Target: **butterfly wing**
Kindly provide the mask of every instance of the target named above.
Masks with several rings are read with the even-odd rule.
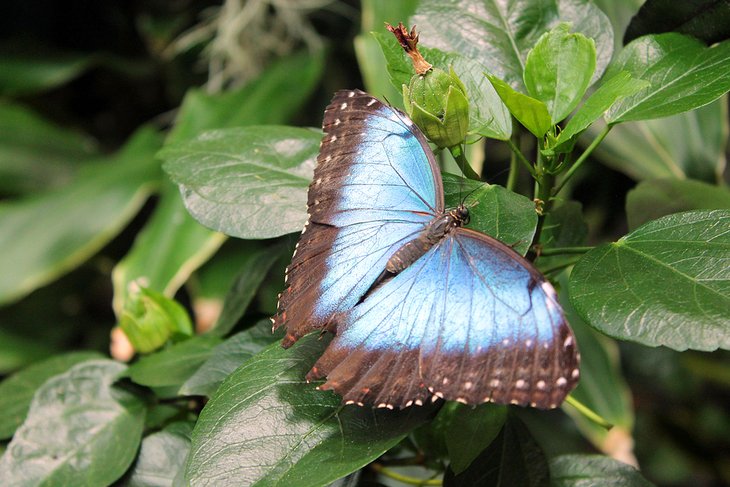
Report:
[[[579,357],[572,332],[566,322],[553,288],[530,263],[505,245],[483,234],[462,228],[451,232],[411,266],[380,287],[352,310],[343,315],[337,327],[337,335],[310,373],[309,378],[328,376],[323,389],[335,389],[346,402],[371,403],[381,407],[406,407],[414,403],[419,404],[432,396],[474,404],[485,402],[508,403],[554,409],[577,383]]]
[[[277,314],[273,319],[274,327],[287,326],[287,335],[283,343],[287,347],[309,331],[328,327],[334,314],[351,308],[360,300],[385,268],[386,262],[396,250],[417,236],[434,216],[443,210],[443,189],[434,157],[423,135],[404,114],[361,91],[339,91],[325,111],[323,127],[324,133],[317,165],[308,195],[308,220],[286,274],[287,287],[280,297]]]

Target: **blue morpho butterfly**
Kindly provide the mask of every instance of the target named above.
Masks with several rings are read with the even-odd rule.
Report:
[[[324,136],[308,195],[308,219],[285,277],[288,286],[280,296],[277,314],[272,319],[275,328],[285,325],[287,333],[282,346],[288,347],[305,334],[318,329],[334,332],[335,336],[306,379],[328,378],[319,389],[332,389],[343,397],[345,404],[370,404],[377,407],[402,408],[441,398],[472,404],[491,402],[547,408],[557,407],[577,382],[579,356],[573,335],[557,302],[555,290],[530,263],[507,246],[484,234],[461,227],[468,222],[468,210],[464,205],[446,212],[440,171],[424,135],[405,114],[358,90],[338,92],[326,109],[323,122]]]

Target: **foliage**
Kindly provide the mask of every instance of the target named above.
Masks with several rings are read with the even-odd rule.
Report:
[[[208,2],[160,3],[126,8],[106,0],[84,12],[72,7],[59,40],[42,22],[26,33],[27,11],[14,1],[0,48],[0,338],[0,483],[4,485],[199,485],[314,486],[337,485],[686,485],[730,483],[726,466],[730,418],[722,401],[730,385],[726,351],[730,346],[730,201],[724,162],[728,136],[727,93],[730,88],[730,46],[727,2],[703,1],[684,7],[662,0],[607,2],[595,0],[362,1],[362,31],[352,40],[352,12],[324,5],[297,10],[296,2],[263,2],[252,18],[229,18],[233,1],[196,25]],[[583,355],[581,383],[561,410],[547,412],[506,406],[435,403],[399,411],[343,406],[335,393],[317,390],[303,378],[327,343],[313,334],[286,351],[269,326],[288,259],[306,216],[306,199],[321,135],[321,111],[335,90],[359,85],[396,106],[414,108],[411,97],[429,83],[413,82],[410,60],[382,22],[418,24],[422,55],[444,75],[446,89],[425,101],[419,117],[449,136],[439,141],[446,205],[455,206],[469,194],[472,227],[496,237],[531,259],[556,286]],[[284,25],[293,38],[262,37],[260,49],[248,36],[232,43],[223,26]],[[279,52],[253,80],[214,62],[200,74],[202,59],[262,59]],[[446,118],[458,119],[459,131],[438,118],[438,100],[451,104]],[[115,338],[110,359],[105,358],[113,329]]]

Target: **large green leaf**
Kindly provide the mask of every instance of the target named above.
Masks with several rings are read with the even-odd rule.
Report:
[[[465,487],[480,486],[509,487],[513,486],[540,487],[547,485],[549,474],[547,461],[543,452],[521,420],[514,415],[509,415],[502,429],[497,437],[466,470],[458,474],[454,474],[453,470],[448,469],[444,477],[444,487]]]
[[[528,54],[525,65],[524,82],[530,95],[547,105],[553,124],[559,123],[573,111],[584,95],[590,83],[595,69],[596,53],[594,41],[578,33],[570,33],[570,24],[561,24],[541,36],[534,48]]]
[[[446,53],[436,48],[422,48],[422,53],[428,61],[438,68],[448,71],[451,67],[464,84],[469,102],[469,132],[496,139],[505,140],[510,137],[512,130],[512,123],[510,114],[490,83],[484,76],[486,68],[475,61],[456,53]],[[381,33],[373,33],[379,43],[387,61],[387,68],[392,84],[401,90],[397,99],[401,100],[402,85],[408,85],[415,73],[410,59],[392,35]]]
[[[121,484],[126,487],[158,487],[176,485],[175,481],[182,474],[190,447],[190,438],[194,424],[190,422],[178,422],[171,424],[162,430],[151,434],[143,439],[137,459],[130,471],[129,476]]]
[[[213,336],[196,336],[144,357],[129,367],[126,374],[135,382],[142,385],[154,387],[161,387],[180,386],[207,360],[215,346],[219,344],[221,340]]]
[[[76,132],[56,126],[40,117],[23,106],[0,100],[0,191],[6,194],[17,194],[60,186],[69,182],[81,166],[80,162],[89,159],[94,153],[94,143],[88,138]]]
[[[274,263],[281,258],[286,247],[282,245],[269,245],[249,254],[247,260],[241,265],[239,273],[225,298],[220,316],[212,328],[211,333],[218,336],[224,336],[230,332],[245,312]]]
[[[626,210],[629,228],[634,229],[648,222],[669,214],[692,210],[707,209],[730,209],[730,190],[726,187],[715,186],[698,181],[671,179],[666,178],[643,181],[628,193],[626,203]]]
[[[270,320],[266,319],[245,330],[234,335],[219,345],[215,347],[206,361],[183,385],[180,390],[180,394],[187,395],[195,395],[212,396],[223,381],[243,363],[273,343],[283,339],[283,328],[276,333],[272,333]]]
[[[323,344],[315,333],[300,340],[292,349],[285,350],[275,343],[246,362],[227,378],[203,410],[193,433],[193,444],[186,472],[187,481],[194,485],[246,485],[255,487],[294,485],[298,487],[323,486],[366,465],[394,446],[430,412],[429,408],[410,408],[400,411],[340,405],[341,399],[331,392],[318,391],[304,380],[304,376],[322,350]]]
[[[445,200],[447,208],[453,208],[464,202],[470,211],[470,222],[469,227],[491,236],[510,246],[517,252],[523,255],[527,252],[532,241],[537,223],[537,216],[534,203],[527,198],[497,185],[491,185],[445,173],[443,179]]]
[[[161,292],[168,297],[172,297],[193,271],[218,249],[226,237],[219,233],[212,232],[195,221],[184,208],[177,186],[166,180],[153,215],[138,235],[131,250],[115,267],[112,274],[115,294],[113,303],[116,314],[120,316],[128,296],[130,283],[135,282],[141,286]]]
[[[138,210],[159,181],[160,175],[159,165],[153,158],[161,142],[158,133],[148,128],[142,128],[119,153],[107,160],[101,160],[84,168],[75,181],[60,189],[12,202],[0,202],[0,268],[4,269],[0,277],[0,302],[8,302],[19,298],[76,266],[92,255],[116,235]]]
[[[651,487],[653,484],[645,479],[636,468],[606,456],[570,454],[553,458],[550,462],[551,487],[587,487],[591,486],[612,487]]]
[[[166,142],[166,146],[190,140],[207,130],[261,124],[280,124],[287,121],[300,110],[321,76],[324,64],[323,52],[302,52],[274,62],[259,78],[237,90],[211,95],[200,89],[193,89],[185,97],[174,127]]]
[[[420,38],[424,46],[438,48],[446,52],[458,53],[485,66],[488,72],[505,81],[516,90],[524,91],[523,72],[527,54],[543,34],[562,21],[571,23],[574,31],[594,39],[598,56],[593,81],[599,79],[611,58],[613,49],[613,31],[607,18],[592,2],[585,0],[512,0],[505,1],[485,0],[469,2],[454,0],[422,0],[411,23],[417,24],[421,33]]]
[[[35,394],[26,420],[16,433],[0,461],[0,477],[5,485],[109,485],[121,476],[132,462],[140,443],[145,414],[143,401],[131,393],[113,386],[113,382],[126,369],[124,365],[108,360],[92,360],[77,364],[68,371],[47,381]]]
[[[484,449],[488,447],[501,431],[507,418],[507,407],[502,405],[485,404],[474,407],[456,403],[446,405],[451,407],[451,413],[448,417],[445,435],[445,441],[450,461],[450,469],[457,475],[465,471]],[[444,409],[438,413],[443,413]]]
[[[607,78],[620,71],[627,71],[632,77],[651,82],[650,86],[631,96],[626,97],[614,105],[606,115],[606,120],[611,123],[650,119],[669,116],[691,110],[707,104],[723,95],[730,90],[730,41],[726,41],[708,48],[697,40],[680,34],[668,33],[667,34],[649,35],[637,39],[626,46],[606,73]]]
[[[727,262],[730,245],[730,211],[726,210],[693,211],[671,215],[649,222],[616,242],[600,246],[586,254],[572,271],[570,283],[571,302],[584,320],[607,335],[652,346],[664,345],[677,350],[712,350],[730,347],[730,272]]]
[[[94,358],[101,358],[101,355],[95,352],[76,352],[55,356],[30,366],[14,374],[0,383],[0,409],[3,413],[0,417],[0,438],[9,438],[22,423],[25,418],[36,390],[51,377],[65,372],[75,364]]]
[[[301,230],[306,220],[306,201],[307,189],[312,176],[321,135],[317,130],[280,126],[262,126],[211,131],[191,141],[168,146],[159,153],[165,161],[164,168],[175,182],[181,185],[186,207],[196,219],[205,225],[229,235],[248,239],[273,237]]]
[[[713,183],[720,181],[726,164],[725,152],[728,136],[727,98],[723,97],[719,100],[695,110],[665,118],[615,125],[593,154],[611,167],[625,173],[634,179],[671,178],[683,179],[687,177]],[[600,129],[596,124],[588,129],[587,133],[595,137]]]
[[[730,3],[725,0],[694,0],[686,2],[678,2],[671,0],[647,0],[632,19],[624,34],[624,43],[627,44],[636,38],[646,34],[674,31],[696,37],[709,45],[730,38]]]
[[[571,148],[575,137],[581,133],[604,114],[617,100],[635,93],[647,86],[648,82],[632,78],[628,73],[621,71],[608,80],[603,82],[600,86],[573,115],[558,136],[555,147],[563,146],[567,149]]]

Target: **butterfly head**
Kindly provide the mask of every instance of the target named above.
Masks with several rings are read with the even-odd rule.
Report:
[[[468,224],[470,220],[469,210],[464,204],[460,204],[459,206],[451,210],[449,214],[453,220],[454,224],[455,225],[460,227]]]

